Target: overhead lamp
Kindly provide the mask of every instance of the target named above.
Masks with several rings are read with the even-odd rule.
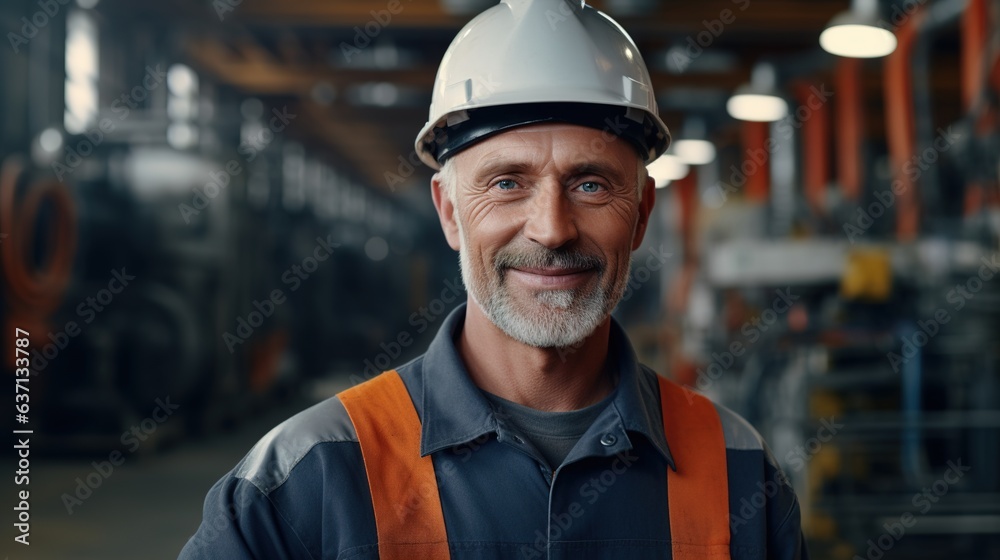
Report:
[[[704,165],[709,163],[715,159],[716,151],[714,144],[708,140],[696,139],[683,139],[675,142],[674,150],[678,157],[685,163],[689,165]]]
[[[886,56],[894,51],[897,45],[897,40],[893,32],[885,27],[885,23],[878,20],[878,0],[852,0],[851,9],[837,15],[829,22],[819,38],[820,45],[826,51],[837,56],[856,58],[873,58]]]
[[[167,75],[167,83],[169,92],[174,95],[179,96],[192,96],[197,93],[198,85],[198,78],[194,71],[189,67],[183,64],[173,64],[168,68]]]
[[[739,87],[726,104],[727,111],[732,117],[740,120],[760,122],[772,122],[780,120],[788,114],[788,106],[784,99],[778,95],[776,88],[776,73],[773,65],[766,63],[758,63],[753,69],[750,83]]]
[[[656,188],[662,188],[667,186],[671,181],[678,180],[687,176],[690,167],[677,156],[672,154],[663,154],[658,158],[647,166],[648,174],[654,178]]]
[[[41,132],[38,139],[39,145],[46,153],[52,154],[57,152],[63,145],[63,135],[59,130],[53,127],[49,127]]]
[[[685,163],[689,165],[706,165],[715,159],[716,151],[714,144],[706,139],[706,127],[703,119],[696,117],[690,117],[685,120],[680,139],[676,140],[672,143],[673,152]]]

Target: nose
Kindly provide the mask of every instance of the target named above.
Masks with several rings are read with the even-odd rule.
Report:
[[[523,228],[524,235],[530,240],[550,249],[558,249],[577,239],[578,231],[571,201],[567,197],[561,184],[554,181],[539,186],[532,197],[530,213]]]

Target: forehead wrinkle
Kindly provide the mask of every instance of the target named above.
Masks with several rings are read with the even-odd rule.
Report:
[[[612,182],[624,184],[637,179],[637,175],[631,172],[632,166],[626,165],[621,156],[622,149],[631,147],[619,145],[615,142],[602,143],[606,147],[599,153],[594,153],[592,136],[601,133],[576,125],[557,123],[544,123],[514,128],[487,139],[456,156],[456,163],[461,162],[469,175],[469,181],[479,182],[491,174],[505,171],[516,173],[542,173],[547,169],[557,168],[561,181],[572,180],[577,176],[592,173],[604,176]],[[567,131],[574,133],[568,138],[557,138],[556,133]]]
[[[488,140],[476,147],[481,149],[461,154],[469,157],[456,162],[467,168],[471,179],[477,182],[488,176],[502,172],[515,172],[527,173],[534,172],[551,164],[551,155],[547,158],[544,152],[533,145],[510,145],[508,137],[499,142],[492,142]]]
[[[628,176],[627,169],[616,161],[613,163],[602,160],[586,160],[566,165],[566,179],[573,179],[588,175],[596,175],[601,176],[617,184],[624,184],[628,182]]]

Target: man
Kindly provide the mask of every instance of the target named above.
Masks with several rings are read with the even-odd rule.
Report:
[[[421,158],[436,170],[431,193],[448,243],[458,252],[469,301],[453,311],[424,355],[299,414],[271,431],[208,494],[202,526],[180,554],[182,558],[476,559],[491,558],[768,558],[806,558],[795,495],[757,433],[737,415],[665,380],[638,363],[624,332],[609,315],[626,289],[632,252],[640,246],[654,201],[654,185],[644,166],[666,150],[670,135],[658,115],[648,72],[631,39],[612,20],[587,6],[562,0],[506,0],[470,22],[453,43],[439,68],[429,120],[415,142]]]

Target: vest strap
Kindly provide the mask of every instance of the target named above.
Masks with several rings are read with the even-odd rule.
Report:
[[[339,394],[358,435],[370,487],[379,543],[379,555],[382,560],[404,560],[412,558],[449,559],[450,554],[438,488],[431,456],[420,457],[420,421],[407,389],[396,371],[391,370]],[[667,488],[673,560],[730,560],[728,477],[724,434],[718,414],[710,400],[663,377],[658,377],[665,435],[677,463],[677,472],[667,468]]]
[[[420,420],[407,390],[397,371],[391,370],[339,394],[340,400],[346,409],[357,432],[369,484],[377,529],[380,560],[449,559],[450,555],[438,488],[431,456],[420,457]]]
[[[665,435],[678,470],[667,469],[667,489],[673,560],[693,560],[697,559],[730,560],[729,497],[725,439],[718,413],[710,400],[663,377],[658,375],[661,405]]]

